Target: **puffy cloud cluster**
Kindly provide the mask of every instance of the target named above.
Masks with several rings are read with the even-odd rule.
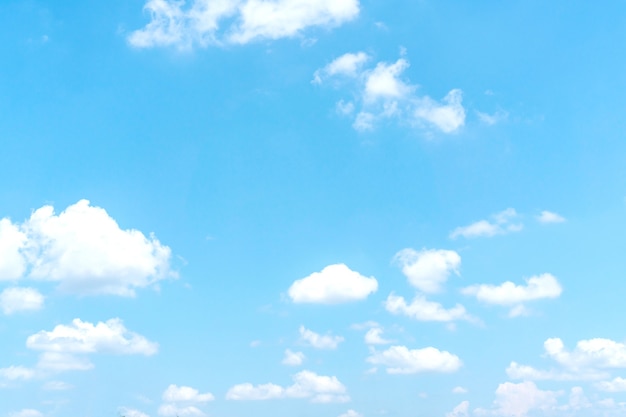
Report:
[[[158,409],[158,414],[165,417],[186,416],[204,416],[205,414],[198,406],[216,399],[211,393],[200,393],[197,389],[186,386],[179,386],[172,384],[163,393],[162,398],[164,402]]]
[[[366,277],[352,270],[343,264],[328,265],[320,272],[316,272],[304,278],[295,281],[290,287],[288,291],[288,295],[294,303],[336,304],[356,301],[365,299],[371,294],[376,292],[378,288],[378,281],[373,277]]]
[[[441,351],[433,347],[411,350],[404,346],[391,346],[387,350],[379,352],[375,351],[367,358],[367,362],[377,366],[385,366],[388,374],[413,374],[427,372],[436,372],[449,373],[457,371],[463,364],[459,357],[446,351]]]
[[[447,134],[456,132],[465,124],[466,112],[462,104],[462,91],[454,88],[440,101],[417,93],[418,87],[405,81],[402,76],[410,63],[403,57],[392,63],[382,62],[366,66],[373,58],[364,52],[345,53],[314,73],[313,83],[318,84],[332,83],[336,85],[347,83],[354,85],[356,97],[354,101],[341,101],[336,105],[341,114],[354,116],[353,127],[360,132],[374,129],[376,125],[386,120],[394,119],[403,124],[428,129],[434,129]]]
[[[128,37],[128,41],[133,47],[142,48],[169,46],[185,49],[195,46],[205,47],[211,45],[234,44],[245,44],[256,40],[288,38],[300,35],[305,30],[312,27],[330,28],[339,26],[356,18],[360,10],[359,0],[192,0],[188,2],[176,0],[147,0],[143,8],[150,16],[150,22],[143,28],[132,32]]]
[[[347,402],[351,399],[347,394],[346,387],[334,376],[320,376],[313,372],[304,370],[298,373],[293,376],[293,384],[287,387],[283,387],[272,383],[258,385],[254,385],[247,383],[236,385],[229,389],[226,395],[226,399],[231,400],[264,400],[290,398],[304,399],[308,399],[312,402],[320,403],[343,402]]]
[[[106,294],[133,297],[136,289],[148,287],[165,278],[175,276],[170,269],[171,249],[161,244],[154,236],[147,237],[139,231],[121,229],[115,220],[102,208],[91,206],[88,200],[82,200],[56,215],[52,206],[44,206],[34,211],[28,220],[17,225],[6,219],[0,220],[0,281],[13,281],[23,278],[35,280],[58,282],[58,289],[64,292],[83,295]],[[21,310],[40,308],[44,299],[33,289],[16,289],[4,293],[0,302],[6,314]]]

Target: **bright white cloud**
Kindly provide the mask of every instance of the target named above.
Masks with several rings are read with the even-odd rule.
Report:
[[[466,112],[462,104],[462,90],[452,89],[441,102],[417,93],[419,87],[404,80],[403,74],[410,67],[407,59],[401,58],[391,63],[382,61],[366,68],[365,64],[372,58],[363,52],[345,54],[315,72],[313,82],[320,85],[328,81],[337,80],[336,86],[346,82],[352,84],[360,107],[353,122],[353,127],[359,131],[373,130],[377,124],[385,120],[395,119],[402,124],[428,129],[435,129],[447,134],[456,132],[465,124]],[[353,113],[355,106],[351,101],[351,111],[343,113],[349,115]]]
[[[450,238],[455,239],[459,237],[469,238],[486,237],[491,237],[520,231],[524,228],[522,223],[516,223],[515,221],[518,216],[517,212],[513,208],[509,208],[501,212],[494,214],[491,221],[485,220],[478,221],[467,226],[459,227],[450,233]]]
[[[291,286],[288,291],[289,297],[296,303],[308,303],[335,304],[356,301],[365,299],[369,295],[377,291],[378,287],[378,281],[373,277],[368,278],[350,269],[345,264],[337,264],[325,267],[321,272],[316,272],[302,279],[296,280]]]
[[[119,411],[121,417],[149,417],[149,415],[145,413],[135,409],[125,407],[121,407]]]
[[[403,273],[407,278],[410,284],[417,289],[426,293],[433,293],[440,292],[443,285],[451,274],[459,275],[459,270],[461,263],[461,258],[457,252],[449,250],[425,250],[418,251],[408,248],[399,252],[395,255],[394,260],[401,268]]]
[[[561,223],[566,221],[566,219],[560,215],[556,213],[548,211],[542,211],[540,215],[538,217],[537,215],[537,220],[541,223],[546,224],[557,223]]]
[[[179,386],[172,384],[165,390],[162,396],[163,401],[168,402],[181,402],[202,403],[212,401],[214,400],[214,396],[210,393],[206,393],[202,394],[196,389],[186,386]]]
[[[305,359],[305,355],[301,352],[294,352],[288,349],[285,350],[285,355],[282,361],[282,364],[289,366],[300,366],[303,362]]]
[[[3,290],[0,294],[0,308],[5,315],[10,315],[18,312],[37,311],[43,307],[44,301],[44,296],[35,289],[31,288],[25,288],[13,287]]]
[[[23,409],[23,410],[16,412],[10,413],[9,416],[12,417],[43,417],[43,415],[40,411],[33,409]]]
[[[410,350],[404,346],[392,346],[386,350],[381,352],[374,351],[371,356],[367,358],[367,362],[376,365],[386,366],[388,374],[412,374],[426,372],[436,372],[449,373],[457,371],[463,364],[459,357],[446,351],[441,351],[433,347]]]
[[[120,319],[116,318],[107,321],[94,324],[77,319],[73,320],[71,325],[58,325],[51,331],[41,331],[28,337],[26,344],[28,348],[41,351],[63,353],[108,353],[128,355],[132,354],[153,355],[158,351],[158,344],[150,341],[143,336],[127,330]]]
[[[455,407],[451,412],[446,414],[446,417],[468,417],[469,415],[469,401],[463,401]]]
[[[203,47],[228,43],[245,44],[254,40],[288,38],[300,35],[305,30],[312,27],[333,28],[357,18],[359,11],[359,0],[191,0],[186,8],[185,2],[173,0],[148,0],[143,7],[150,16],[150,21],[145,27],[130,34],[127,39],[131,45],[138,48],[146,48],[162,46],[172,46],[182,49],[198,46]]]
[[[468,314],[464,306],[457,304],[453,307],[449,309],[444,308],[440,303],[429,301],[422,295],[417,295],[409,305],[403,297],[390,294],[385,303],[385,308],[391,313],[397,315],[403,315],[419,321],[450,322],[460,320],[471,321],[476,323],[477,319]]]
[[[0,281],[15,280],[21,277],[24,273],[26,269],[26,262],[21,253],[26,243],[27,239],[26,235],[22,232],[18,226],[13,224],[8,218],[0,219]]]
[[[511,317],[527,315],[527,311],[521,304],[542,299],[551,299],[558,298],[562,292],[562,287],[555,276],[547,273],[525,279],[526,285],[517,285],[510,281],[505,282],[499,285],[483,284],[470,286],[460,290],[463,294],[476,297],[478,301],[489,304],[508,306],[514,306],[510,313]]]
[[[528,413],[535,410],[543,410],[541,411],[553,410],[557,405],[557,398],[562,393],[553,391],[541,390],[531,381],[526,381],[518,384],[508,382],[500,384],[496,391],[496,398],[494,402],[494,408],[491,410],[477,410],[479,414],[491,414],[497,416],[524,417],[528,416]]]
[[[7,368],[0,368],[0,379],[11,380],[11,381],[16,380],[27,380],[32,379],[35,375],[35,370],[27,368],[20,366],[11,366]]]
[[[364,338],[365,343],[369,345],[384,345],[392,343],[393,341],[387,340],[382,337],[383,329],[378,327],[375,327],[368,330],[365,335]]]
[[[626,379],[619,377],[617,377],[612,380],[608,381],[602,381],[595,384],[596,388],[602,391],[611,392],[626,392]]]
[[[293,385],[284,388],[278,385],[269,383],[255,386],[249,383],[236,385],[229,390],[226,395],[226,400],[265,400],[287,398],[309,399],[312,402],[324,403],[337,402],[346,402],[350,400],[345,386],[334,376],[321,376],[309,371],[301,371],[293,376]]]
[[[148,287],[165,278],[176,276],[170,269],[171,251],[153,236],[147,237],[138,230],[123,230],[104,209],[90,205],[89,201],[82,200],[68,207],[60,214],[56,215],[52,206],[44,206],[34,211],[29,219],[18,225],[11,224],[7,219],[0,220],[0,279],[15,279],[25,276],[32,279],[57,282],[61,291],[82,295],[107,294],[133,297],[136,289]]]
[[[310,330],[305,328],[304,326],[300,326],[299,330],[300,336],[300,341],[318,349],[324,349],[333,350],[337,348],[340,343],[344,341],[344,338],[340,336],[326,335],[321,335]]]

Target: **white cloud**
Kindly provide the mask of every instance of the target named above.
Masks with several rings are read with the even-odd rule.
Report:
[[[480,121],[488,126],[492,126],[496,124],[506,120],[508,117],[508,112],[502,110],[498,110],[492,114],[485,113],[478,111],[475,111]]]
[[[506,371],[510,378],[514,379],[537,380],[592,380],[605,379],[609,377],[607,370],[626,368],[626,345],[609,339],[598,338],[579,341],[573,351],[566,350],[563,341],[558,338],[549,338],[544,343],[545,356],[553,360],[559,365],[560,369],[540,370],[512,361]]]
[[[94,353],[133,354],[152,355],[156,353],[159,345],[138,334],[127,330],[120,319],[116,318],[94,324],[77,319],[73,320],[71,325],[58,325],[51,331],[41,331],[28,337],[26,344],[30,349],[61,353]]]
[[[183,406],[175,404],[164,404],[159,407],[158,411],[157,411],[159,415],[167,417],[202,417],[206,414],[198,408],[194,406],[189,405],[187,406]]]
[[[305,359],[305,355],[301,352],[294,352],[288,349],[285,350],[285,355],[282,361],[282,364],[289,366],[300,366],[303,362]]]
[[[378,123],[385,120],[396,119],[402,124],[429,129],[433,128],[447,134],[456,132],[464,125],[466,113],[462,103],[462,91],[454,88],[439,102],[429,97],[416,94],[419,87],[403,80],[403,74],[410,67],[407,59],[401,58],[392,63],[381,61],[366,69],[364,64],[372,58],[363,52],[344,54],[323,68],[315,71],[313,83],[321,84],[334,79],[344,83],[348,82],[354,85],[356,98],[360,106],[353,123],[355,129],[361,131],[373,130]]]
[[[446,351],[441,351],[433,347],[411,350],[404,346],[392,346],[386,350],[381,352],[374,351],[371,356],[367,358],[367,362],[376,365],[381,365],[386,367],[389,374],[412,374],[426,372],[437,372],[448,373],[457,371],[463,364],[459,357]]]
[[[468,417],[469,415],[469,401],[463,401],[455,407],[451,412],[446,414],[446,417]]]
[[[202,394],[196,389],[186,386],[179,386],[172,384],[165,390],[162,396],[163,401],[168,402],[181,402],[202,403],[212,401],[214,400],[214,396],[210,393],[206,393]]]
[[[363,415],[359,413],[354,410],[351,409],[347,411],[339,416],[340,417],[363,417]]]
[[[510,281],[505,282],[499,285],[482,284],[469,286],[461,290],[462,294],[473,296],[483,303],[505,306],[514,306],[510,313],[510,317],[514,317],[527,314],[527,312],[522,305],[522,303],[544,299],[551,299],[558,298],[562,292],[562,287],[555,276],[546,273],[525,279],[526,285],[517,285]]]
[[[491,237],[520,231],[524,228],[522,223],[514,223],[514,221],[518,216],[517,212],[511,208],[509,208],[501,212],[494,214],[491,221],[485,220],[478,221],[467,226],[459,227],[450,233],[450,238],[455,239],[459,237],[469,238],[486,237]]]
[[[596,388],[602,391],[611,392],[626,392],[626,379],[619,377],[617,377],[612,380],[608,381],[602,381],[595,384]]]
[[[546,224],[557,223],[561,223],[566,221],[566,219],[560,215],[556,213],[548,211],[542,211],[540,215],[538,217],[537,215],[537,220],[541,223]]]
[[[500,384],[496,391],[496,398],[494,402],[494,408],[491,410],[479,410],[479,414],[492,414],[498,416],[523,417],[527,416],[529,412],[536,410],[551,410],[555,408],[557,404],[557,397],[562,393],[553,391],[540,390],[533,382],[527,381],[517,384],[509,382]]]
[[[369,295],[377,291],[378,287],[378,283],[376,279],[372,277],[368,278],[350,269],[345,264],[338,264],[325,267],[321,272],[316,272],[302,279],[296,280],[291,286],[288,291],[289,297],[296,303],[310,303],[335,304],[356,301],[365,299]]]
[[[0,378],[7,380],[27,380],[32,379],[35,375],[35,370],[27,368],[20,366],[11,366],[7,368],[0,368]]]
[[[0,308],[6,316],[17,312],[34,311],[38,311],[43,307],[44,301],[44,296],[35,289],[31,288],[25,288],[14,287],[10,288],[7,288],[0,293]]]
[[[383,329],[378,327],[370,328],[366,333],[364,337],[365,343],[369,345],[384,345],[392,343],[393,341],[387,340],[382,337]]]
[[[315,348],[320,349],[324,349],[333,350],[337,348],[340,343],[344,341],[344,338],[340,336],[326,335],[321,335],[310,330],[305,328],[304,326],[300,326],[299,330],[300,334],[300,340],[305,343]]]
[[[123,230],[104,209],[90,205],[89,201],[82,200],[68,207],[60,214],[56,215],[52,206],[44,206],[34,211],[29,219],[18,225],[11,224],[7,219],[0,220],[0,279],[16,279],[25,276],[32,279],[57,282],[61,291],[82,295],[107,294],[133,297],[136,289],[148,287],[165,278],[175,276],[169,266],[171,251],[167,246],[163,246],[154,236],[147,237],[137,230]]]
[[[16,412],[10,413],[9,416],[12,417],[43,417],[43,415],[40,411],[33,409],[23,409],[23,410]]]
[[[457,394],[464,394],[468,393],[468,390],[465,388],[461,386],[457,386],[452,389],[452,393]]]
[[[299,35],[305,30],[312,27],[321,27],[330,28],[339,26],[356,18],[360,12],[358,0],[192,0],[187,8],[185,2],[170,0],[148,0],[143,9],[150,14],[150,22],[142,29],[132,32],[128,37],[129,42],[133,47],[144,48],[163,46],[174,46],[180,49],[190,48],[196,46],[220,45],[226,43],[243,44],[262,39],[290,38]]]
[[[26,269],[26,262],[20,252],[25,246],[27,239],[26,235],[22,232],[18,226],[13,224],[8,218],[0,219],[0,281],[15,280],[21,277],[24,273]]]
[[[149,415],[145,413],[135,409],[124,407],[120,407],[119,412],[121,417],[149,417]]]
[[[66,383],[62,381],[48,381],[41,387],[45,390],[50,391],[62,391],[71,389],[74,387],[70,384]],[[126,414],[125,417],[133,417],[131,416]],[[142,416],[138,416],[136,417],[140,417]]]
[[[271,383],[255,386],[249,383],[236,385],[229,389],[226,395],[226,400],[264,400],[286,398],[308,399],[312,402],[324,403],[337,402],[348,402],[350,399],[346,392],[346,388],[335,376],[321,376],[309,371],[301,371],[293,376],[293,384],[285,388]]]
[[[414,287],[426,293],[433,293],[440,292],[443,285],[451,274],[459,275],[459,270],[461,263],[461,258],[457,252],[449,250],[425,250],[418,251],[408,248],[397,253],[394,258],[401,268],[403,273],[408,279],[409,283]]]
[[[451,321],[462,320],[473,322],[477,322],[477,319],[468,314],[463,305],[457,304],[450,309],[445,309],[440,303],[429,301],[422,295],[417,295],[409,305],[403,297],[390,294],[385,303],[385,308],[391,313],[397,315],[404,315],[413,319],[420,321],[453,322]]]

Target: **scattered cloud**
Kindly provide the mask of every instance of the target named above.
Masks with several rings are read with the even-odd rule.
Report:
[[[558,298],[562,292],[562,287],[555,276],[547,273],[525,279],[526,285],[517,285],[511,281],[507,281],[499,285],[483,284],[470,286],[461,290],[462,294],[476,297],[477,300],[484,303],[505,306],[514,306],[509,315],[514,317],[526,314],[527,310],[524,309],[523,303],[544,299],[551,299]]]
[[[540,390],[532,381],[526,381],[518,384],[506,382],[499,385],[495,393],[496,397],[493,408],[489,410],[483,409],[477,409],[474,413],[478,415],[510,416],[511,417],[527,417],[529,412],[536,410],[546,411],[555,409],[557,405],[557,398],[563,393],[554,391]]]
[[[410,284],[417,289],[426,293],[436,293],[441,291],[443,285],[451,274],[459,275],[459,270],[461,263],[461,258],[457,252],[449,250],[429,250],[425,249],[418,251],[408,248],[399,252],[395,255],[394,260],[401,268],[403,273],[407,278]]]
[[[491,216],[491,220],[481,220],[473,223],[467,226],[459,227],[450,233],[450,239],[456,239],[459,237],[469,238],[486,237],[490,237],[521,231],[523,228],[523,224],[515,221],[518,216],[517,212],[511,208],[509,208],[501,212],[495,214]]]
[[[373,277],[368,278],[352,270],[342,263],[325,267],[321,272],[316,272],[302,279],[296,280],[291,286],[288,291],[288,295],[294,303],[303,303],[336,304],[356,301],[365,299],[371,294],[377,291],[378,287],[378,281]]]
[[[502,110],[498,110],[491,114],[478,111],[476,113],[480,121],[488,126],[492,126],[507,120],[509,115],[508,112]]]
[[[626,392],[626,379],[619,377],[617,377],[612,380],[608,381],[602,381],[595,384],[596,388],[602,391],[611,392]]]
[[[477,323],[477,319],[468,314],[464,306],[457,304],[453,307],[449,309],[444,308],[440,303],[429,301],[422,295],[417,295],[409,305],[403,296],[397,296],[392,293],[388,297],[385,303],[385,308],[391,313],[397,315],[404,315],[418,321],[450,322],[459,320],[463,320]]]
[[[545,224],[562,223],[566,221],[566,219],[560,215],[556,213],[543,210],[536,218],[540,223]]]
[[[202,410],[195,406],[189,405],[167,404],[162,404],[158,410],[158,414],[165,417],[202,417],[206,415]]]
[[[346,412],[340,415],[339,417],[363,417],[363,415],[359,413],[354,410],[351,409]]]
[[[11,366],[7,368],[0,368],[0,379],[12,381],[17,380],[28,380],[33,378],[36,374],[34,369],[27,368],[20,366]]]
[[[312,402],[320,403],[343,402],[348,402],[350,399],[347,393],[346,387],[334,376],[322,376],[310,371],[301,371],[293,376],[293,385],[286,387],[282,387],[278,385],[270,383],[255,386],[249,383],[236,385],[229,389],[226,395],[226,400],[240,400],[238,401],[279,399],[287,398],[308,399]]]
[[[57,216],[52,206],[44,206],[34,211],[29,219],[21,224],[13,224],[7,219],[0,220],[0,280],[14,280],[25,277],[33,280],[59,282],[58,289],[63,292],[84,295],[104,294],[133,297],[136,289],[150,286],[165,278],[177,276],[170,269],[171,249],[163,245],[153,236],[147,237],[138,230],[123,230],[104,209],[90,205],[89,201],[83,200],[68,207]]]
[[[441,351],[433,347],[410,350],[404,346],[392,346],[386,350],[381,352],[374,351],[367,359],[367,362],[376,365],[385,366],[388,374],[412,374],[426,372],[436,372],[449,373],[457,371],[463,364],[459,357],[446,351]]]
[[[470,405],[469,401],[463,401],[455,407],[452,411],[446,414],[446,417],[468,417],[469,415],[469,405]]]
[[[119,408],[119,413],[121,417],[149,417],[149,415],[145,413],[135,409],[124,407]]]
[[[326,335],[321,335],[310,330],[305,328],[304,326],[300,326],[299,330],[300,336],[300,341],[304,343],[317,349],[322,349],[333,350],[337,348],[340,343],[344,341],[344,338],[340,336]]]
[[[180,402],[203,403],[213,401],[214,397],[211,393],[207,393],[201,394],[198,390],[191,387],[185,386],[178,386],[172,384],[165,390],[162,396],[163,401],[168,402]]]
[[[0,293],[0,308],[5,315],[10,315],[18,312],[37,311],[43,307],[44,303],[44,296],[35,289],[29,288],[11,287],[13,288],[7,288]]]
[[[461,386],[457,386],[452,389],[452,393],[457,394],[464,394],[468,393],[468,390],[465,388]]]
[[[382,61],[366,67],[366,63],[373,59],[365,52],[355,52],[342,55],[314,73],[313,82],[320,85],[330,82],[338,88],[348,83],[354,90],[355,102],[349,102],[352,109],[359,107],[352,126],[359,131],[373,130],[382,121],[395,119],[403,124],[423,129],[434,129],[446,134],[457,132],[465,123],[466,111],[462,104],[462,91],[454,88],[440,102],[425,95],[418,95],[418,86],[409,83],[402,78],[409,65],[408,59],[401,58],[392,63]],[[341,100],[343,109],[348,104]]]
[[[282,361],[282,364],[289,366],[300,366],[306,358],[303,352],[294,352],[288,349],[285,350],[285,355]]]
[[[387,340],[382,337],[383,329],[379,327],[373,327],[367,331],[364,337],[365,343],[369,345],[384,345],[388,344],[393,343],[393,341]]]
[[[299,36],[307,29],[314,27],[330,28],[339,26],[354,19],[359,15],[360,7],[359,0],[219,0],[215,1],[192,0],[186,8],[185,2],[173,0],[147,0],[143,8],[150,16],[150,22],[143,28],[132,32],[128,37],[129,44],[137,48],[146,48],[171,46],[181,49],[229,44],[246,44],[257,40],[288,38]]]

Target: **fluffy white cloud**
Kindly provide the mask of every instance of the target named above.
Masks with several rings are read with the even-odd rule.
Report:
[[[159,407],[158,411],[157,411],[159,415],[167,417],[201,417],[205,416],[205,413],[195,406],[187,405],[189,406],[183,406],[175,404],[164,404]]]
[[[560,215],[556,213],[548,211],[542,211],[538,217],[537,215],[537,220],[541,223],[545,224],[556,223],[561,223],[566,221],[566,219]]]
[[[469,415],[469,401],[463,401],[454,408],[451,412],[446,414],[446,417],[468,417]]]
[[[626,368],[626,345],[609,339],[598,338],[579,341],[573,351],[566,350],[563,341],[558,338],[549,338],[544,343],[545,356],[553,360],[559,365],[559,369],[542,370],[512,362],[507,369],[507,373],[511,379],[540,380],[592,380],[605,379],[609,377],[607,370]]]
[[[212,401],[214,400],[214,396],[210,393],[206,393],[202,394],[196,389],[186,386],[179,386],[172,384],[165,390],[162,396],[163,401],[168,402],[181,402],[202,403]]]
[[[492,216],[492,221],[481,220],[467,226],[459,227],[450,233],[450,238],[455,239],[459,237],[471,238],[484,237],[492,237],[497,235],[501,235],[513,232],[520,232],[523,228],[523,224],[514,222],[518,215],[514,209],[509,208]]]
[[[340,336],[326,335],[321,335],[310,330],[305,328],[304,326],[300,326],[299,330],[300,334],[300,341],[318,349],[324,349],[333,350],[337,348],[340,343],[344,341],[344,338]]]
[[[33,409],[23,409],[23,410],[16,412],[10,413],[9,416],[12,417],[43,417],[43,415],[40,411]]]
[[[368,278],[350,269],[345,264],[338,264],[325,267],[321,272],[316,272],[302,279],[296,280],[288,290],[288,294],[294,303],[310,303],[335,304],[355,301],[365,299],[369,295],[377,291],[378,287],[378,283],[376,279],[372,277]]]
[[[468,314],[465,308],[461,305],[457,304],[450,309],[445,309],[440,303],[429,301],[422,295],[417,295],[409,305],[403,297],[390,294],[385,303],[385,308],[391,313],[397,315],[404,315],[419,321],[426,321],[449,322],[460,320],[475,322],[478,320]]]
[[[15,225],[8,219],[0,219],[0,281],[11,280],[15,280],[21,277],[24,273],[26,269],[26,262],[21,253],[26,243],[27,239],[26,235],[21,231],[19,227]]]
[[[617,377],[612,380],[608,381],[602,381],[595,384],[596,388],[603,391],[610,392],[626,392],[626,379],[619,377]]]
[[[379,327],[373,327],[367,331],[364,337],[365,343],[369,345],[384,345],[392,343],[393,341],[387,340],[382,337],[383,329]]]
[[[62,353],[101,353],[154,355],[158,349],[157,344],[136,333],[127,330],[120,319],[116,318],[94,324],[77,319],[73,320],[71,325],[58,325],[51,331],[41,331],[28,337],[26,344],[30,349]]]
[[[11,366],[7,368],[0,368],[0,379],[11,380],[27,380],[33,378],[35,375],[35,370],[28,368],[20,366]]]
[[[311,27],[335,27],[357,18],[359,11],[359,0],[191,0],[187,8],[184,1],[168,0],[148,0],[143,7],[150,14],[150,22],[142,29],[132,32],[128,37],[129,42],[133,47],[144,48],[163,46],[174,46],[181,49],[191,48],[195,45],[203,47],[228,43],[242,44],[261,39],[274,39],[294,37]]]
[[[145,288],[165,278],[175,276],[170,267],[171,251],[153,236],[147,237],[137,229],[122,230],[103,208],[91,206],[88,200],[82,200],[56,215],[52,206],[44,206],[34,211],[29,219],[18,225],[11,224],[7,219],[0,220],[0,279],[15,279],[25,276],[32,279],[58,282],[60,291],[82,295],[99,294],[108,294],[134,297],[136,288]]]
[[[226,395],[226,399],[231,400],[264,400],[284,398],[291,398],[308,399],[312,402],[324,403],[335,402],[346,402],[350,400],[345,386],[334,376],[321,376],[309,371],[301,371],[293,376],[293,384],[285,388],[271,383],[259,385],[255,386],[249,383],[236,385],[229,389]]]
[[[149,415],[145,413],[135,409],[124,407],[119,408],[119,413],[121,417],[149,417]]]
[[[524,315],[526,311],[521,304],[527,302],[543,299],[551,299],[558,298],[562,292],[562,288],[556,277],[547,273],[525,279],[526,285],[517,285],[510,281],[505,282],[499,285],[482,284],[470,286],[461,290],[462,294],[473,296],[483,303],[507,306],[515,305],[510,314],[511,317]]]
[[[558,396],[562,393],[553,391],[541,390],[531,381],[526,381],[518,384],[508,382],[500,384],[496,391],[496,398],[494,402],[494,406],[492,410],[477,410],[477,414],[491,414],[497,416],[526,417],[530,411],[539,410],[547,411],[556,408]]]
[[[404,346],[392,346],[386,350],[381,352],[374,351],[371,356],[367,358],[367,362],[376,365],[381,365],[386,367],[389,374],[412,374],[426,372],[439,372],[448,373],[457,371],[463,364],[459,357],[446,351],[441,351],[433,347],[410,350]]]
[[[285,350],[285,355],[282,361],[282,364],[290,366],[298,366],[302,364],[305,358],[305,355],[301,352],[294,352],[288,349]]]
[[[32,311],[36,311],[42,309],[44,302],[44,296],[35,289],[31,288],[25,288],[14,287],[3,290],[0,294],[0,308],[6,316],[17,312]]]
[[[418,251],[408,248],[399,252],[395,255],[394,260],[401,268],[403,273],[407,278],[410,284],[414,287],[426,293],[435,293],[441,291],[443,285],[451,274],[459,275],[459,270],[461,263],[461,258],[457,252],[449,250],[424,250]]]
[[[334,80],[352,83],[356,100],[360,107],[354,119],[353,126],[357,131],[373,130],[377,124],[385,120],[396,119],[402,124],[429,129],[433,128],[447,134],[457,132],[465,123],[466,113],[462,103],[462,91],[454,88],[439,102],[427,96],[417,95],[418,87],[405,81],[402,76],[409,66],[409,61],[402,57],[393,63],[379,62],[366,69],[364,64],[372,58],[363,52],[344,54],[314,73],[313,83],[320,84]],[[355,108],[355,103],[341,100],[338,104],[341,109],[350,108],[350,112],[341,112],[347,115],[352,114]]]

